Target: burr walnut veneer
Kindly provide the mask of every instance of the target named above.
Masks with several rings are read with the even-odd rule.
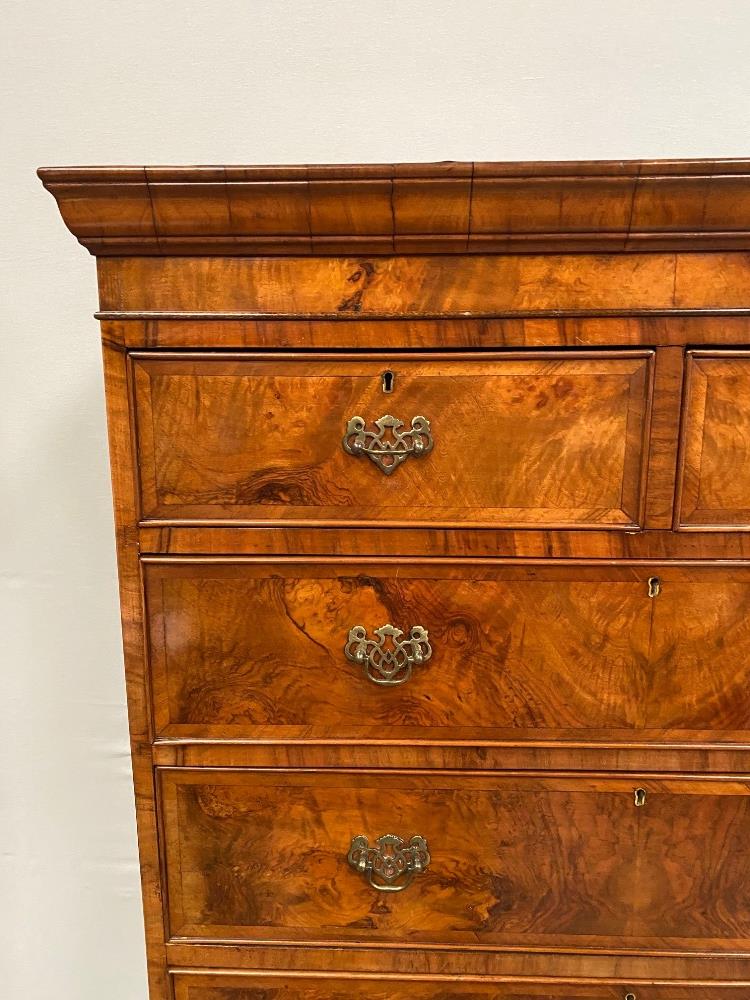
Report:
[[[750,986],[750,160],[719,161],[406,165],[346,167],[54,168],[39,171],[70,229],[98,259],[99,292],[151,1000],[746,1000]]]

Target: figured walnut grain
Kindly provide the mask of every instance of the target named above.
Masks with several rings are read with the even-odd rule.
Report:
[[[323,523],[425,523],[500,526],[631,527],[642,523],[652,357],[648,352],[603,352],[599,354],[395,357],[271,356],[193,354],[177,358],[135,353],[134,375],[141,468],[142,518],[153,522],[219,521]],[[387,412],[409,425],[413,416],[423,415],[430,420],[436,447],[422,458],[411,457],[388,478],[368,458],[346,454],[341,443],[350,417],[361,415],[370,429]],[[392,394],[382,393],[382,373],[387,368],[396,376]]]
[[[750,937],[750,898],[743,874],[750,860],[750,795],[745,781],[537,774],[446,774],[357,772],[321,774],[164,769],[160,774],[169,892],[170,933],[174,939],[354,943],[424,947],[571,945],[594,951],[620,945],[675,953],[747,948]],[[346,861],[351,838],[363,833],[373,839],[386,832],[426,837],[433,860],[404,893],[380,895]],[[647,787],[646,806],[634,806],[634,787]]]

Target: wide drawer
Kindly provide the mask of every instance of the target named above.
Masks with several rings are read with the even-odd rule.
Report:
[[[514,979],[462,980],[457,977],[403,979],[368,976],[294,976],[254,974],[195,974],[182,972],[174,976],[175,1000],[741,1000],[750,988],[747,984],[705,985],[683,985],[617,982],[600,983],[536,979],[531,981]]]
[[[750,529],[750,351],[704,351],[688,351],[685,412],[682,433],[682,463],[678,510],[678,526],[690,529]]]
[[[743,780],[620,778],[594,776],[348,771],[334,773],[173,768],[158,772],[165,846],[169,928],[173,938],[279,942],[435,946],[623,948],[694,951],[746,949],[750,942],[750,786]]]
[[[143,561],[156,735],[175,738],[392,739],[481,737],[503,739],[656,739],[672,732],[684,741],[747,736],[750,719],[750,566],[649,564],[609,566],[548,563],[522,565],[490,560],[395,560],[195,559],[155,558]]]
[[[653,351],[600,351],[486,355],[364,355],[132,354],[140,476],[141,515],[144,520],[315,523],[390,523],[629,528],[641,525],[651,395]]]

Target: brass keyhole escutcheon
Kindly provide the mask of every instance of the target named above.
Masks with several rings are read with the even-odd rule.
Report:
[[[636,1000],[636,995],[633,993],[631,993],[630,992],[625,994],[624,1000]]]
[[[661,589],[661,579],[655,576],[648,579],[648,597],[653,598],[659,596]]]
[[[382,373],[382,389],[383,393],[388,394],[392,393],[395,382],[395,376],[394,372],[390,370],[387,370]]]
[[[640,787],[635,789],[634,796],[634,803],[636,807],[640,807],[644,806],[646,802],[647,794],[645,789]]]

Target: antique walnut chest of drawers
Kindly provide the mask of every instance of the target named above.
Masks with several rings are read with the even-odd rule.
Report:
[[[70,168],[39,171],[71,231],[97,257],[127,679],[152,1000],[739,1000],[750,996],[750,161],[688,161],[339,167]]]

